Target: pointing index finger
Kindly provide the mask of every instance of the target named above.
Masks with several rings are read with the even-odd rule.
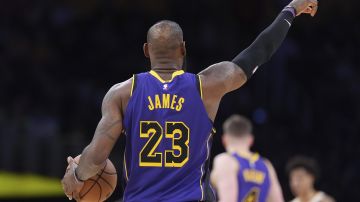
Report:
[[[317,12],[318,6],[314,6],[312,10],[311,15],[313,18],[315,16]]]

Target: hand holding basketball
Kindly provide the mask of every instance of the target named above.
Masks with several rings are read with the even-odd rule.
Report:
[[[317,11],[318,7],[318,1],[316,0],[294,0],[288,5],[292,7],[296,10],[297,17],[298,16],[304,13],[307,14],[309,14],[314,17]]]
[[[68,164],[69,164],[66,170],[66,172],[61,182],[65,193],[69,200],[73,200],[71,199],[73,198],[78,201],[79,199],[79,194],[84,184],[84,183],[76,179],[75,173],[75,169],[77,166],[77,165],[72,157],[68,157],[67,160]]]
[[[115,167],[111,161],[108,158],[104,167],[94,176],[82,182],[77,179],[75,174],[75,170],[80,160],[80,156],[79,154],[76,158],[68,157],[68,166],[66,172],[62,181],[63,188],[66,195],[70,200],[75,199],[76,201],[87,202],[100,202],[104,201],[109,198],[115,189],[117,182],[117,175]]]

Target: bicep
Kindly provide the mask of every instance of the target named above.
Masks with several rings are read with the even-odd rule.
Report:
[[[235,64],[231,62],[225,62],[217,63],[207,68],[199,73],[200,77],[201,77],[203,90],[209,97],[221,97],[225,94],[241,87],[247,80],[246,75],[242,69]]]
[[[116,92],[111,89],[106,95],[103,101],[102,108],[102,117],[98,124],[93,138],[89,146],[94,150],[94,161],[100,163],[109,156],[112,149],[121,133],[123,128],[122,125],[121,105],[120,106],[121,101],[117,97]]]

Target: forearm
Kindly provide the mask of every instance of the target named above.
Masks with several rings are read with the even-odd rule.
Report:
[[[256,71],[257,67],[267,62],[276,51],[279,47],[285,38],[291,26],[291,24],[295,17],[295,10],[292,8],[285,8],[278,16],[271,25],[266,28],[256,39],[251,45],[235,57],[232,62],[236,64],[243,69],[249,79],[254,72]]]

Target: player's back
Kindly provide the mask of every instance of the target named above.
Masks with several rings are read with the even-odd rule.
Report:
[[[124,124],[126,133],[126,145],[124,165],[124,171],[127,182],[124,195],[124,202],[141,201],[195,201],[210,200],[214,198],[209,183],[208,176],[209,156],[211,141],[212,125],[201,99],[201,83],[197,75],[186,73],[181,70],[173,73],[171,80],[165,81],[154,71],[134,75],[132,91],[125,114]]]
[[[237,177],[238,177],[238,202],[265,202],[269,191],[270,186],[270,182],[269,171],[263,158],[262,158],[256,153],[248,157],[248,156],[243,155],[236,153],[231,154],[235,157],[239,164],[239,169]]]

